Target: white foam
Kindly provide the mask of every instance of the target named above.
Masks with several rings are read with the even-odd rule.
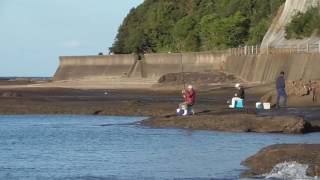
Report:
[[[269,174],[265,174],[266,179],[276,179],[303,180],[310,180],[319,179],[316,177],[311,177],[307,176],[307,173],[308,165],[301,164],[296,162],[286,162],[278,164],[277,164]]]

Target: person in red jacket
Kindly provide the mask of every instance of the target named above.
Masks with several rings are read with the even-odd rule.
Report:
[[[187,89],[182,91],[185,102],[183,103],[186,105],[187,109],[187,114],[195,114],[193,109],[193,105],[195,104],[196,97],[196,93],[192,86],[193,85],[189,85]]]
[[[193,108],[193,106],[195,103],[196,94],[194,89],[193,89],[192,85],[189,85],[187,89],[183,89],[182,92],[182,94],[184,101],[183,103],[179,104],[179,108],[177,110],[177,114],[180,115],[187,116],[185,115],[195,114]],[[184,111],[181,111],[182,110]]]
[[[191,107],[195,104],[196,94],[195,90],[193,89],[192,85],[189,85],[187,89],[184,94],[186,103],[190,108],[191,105]]]

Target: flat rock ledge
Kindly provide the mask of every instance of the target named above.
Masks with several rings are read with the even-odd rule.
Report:
[[[245,132],[268,133],[273,133],[296,134],[301,134],[310,132],[314,132],[316,130],[311,124],[300,117],[284,116],[278,116],[258,117],[254,114],[246,113],[238,113],[233,113],[226,114],[206,115],[199,115],[183,117],[174,116],[158,117],[154,117],[141,122],[142,125],[155,128],[177,128],[195,130],[211,130],[215,131],[236,132]]]
[[[242,162],[242,165],[246,166],[250,168],[250,170],[246,172],[241,175],[242,178],[251,178],[263,174],[270,173],[274,166],[280,163],[293,161],[297,162],[301,164],[307,164],[309,167],[307,171],[307,175],[313,177],[320,176],[320,144],[286,144],[284,145],[273,145],[265,148],[261,150],[255,155],[249,158]]]

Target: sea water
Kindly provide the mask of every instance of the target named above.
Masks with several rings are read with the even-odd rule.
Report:
[[[229,133],[202,131],[193,131],[174,129],[155,129],[143,127],[135,123],[143,119],[142,117],[116,117],[94,116],[0,116],[0,178],[5,180],[18,179],[32,180],[37,179],[60,180],[111,180],[115,179],[124,180],[131,179],[136,180],[179,179],[238,179],[240,173],[247,169],[239,164],[248,157],[254,154],[262,148],[272,144],[293,143],[320,143],[320,134],[316,133],[304,135],[298,135]]]

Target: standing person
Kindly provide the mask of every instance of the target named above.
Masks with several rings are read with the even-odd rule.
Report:
[[[236,89],[238,89],[238,94],[237,92],[238,97],[242,99],[243,101],[245,98],[245,90],[243,86],[241,86],[238,82],[235,86]]]
[[[287,107],[287,101],[288,97],[286,92],[285,77],[284,78],[285,74],[283,71],[282,71],[276,81],[277,97],[276,108],[280,108],[280,98],[283,97],[284,99],[284,106]]]

